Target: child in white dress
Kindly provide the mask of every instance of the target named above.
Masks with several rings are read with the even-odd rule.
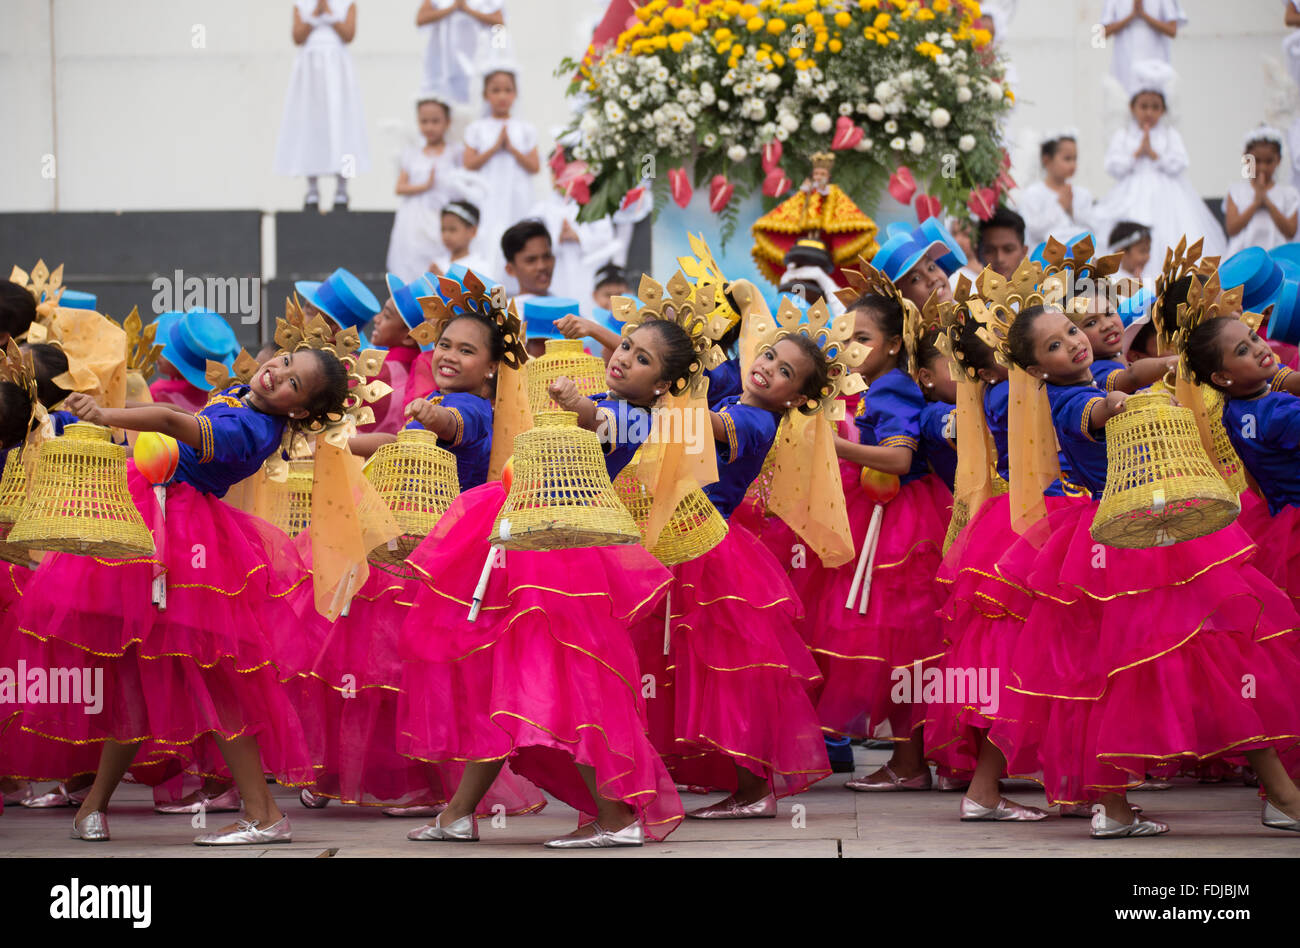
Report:
[[[1123,89],[1129,89],[1133,81],[1133,67],[1139,62],[1151,59],[1159,60],[1167,64],[1171,63],[1172,41],[1176,36],[1178,27],[1188,22],[1179,0],[1106,0],[1100,22],[1104,25],[1105,35],[1113,49],[1111,71]]]
[[[1144,287],[1154,290],[1154,280],[1144,280],[1142,276],[1151,258],[1152,242],[1150,229],[1142,224],[1134,221],[1120,221],[1110,230],[1106,254],[1123,253],[1119,269],[1111,281],[1121,297],[1132,296]]]
[[[470,251],[477,234],[480,215],[478,206],[464,199],[448,203],[441,211],[441,232],[444,252],[433,261],[430,271],[439,276],[446,275],[453,265],[459,265],[486,280],[499,281],[501,274],[493,268],[492,263],[481,256]]]
[[[1300,194],[1295,187],[1277,182],[1277,174],[1282,164],[1283,136],[1278,130],[1263,125],[1247,134],[1244,144],[1242,178],[1231,184],[1223,203],[1229,240],[1226,253],[1231,255],[1247,247],[1258,246],[1267,250],[1295,240],[1297,231],[1297,212],[1300,207]]]
[[[450,105],[431,95],[423,95],[417,103],[417,117],[424,144],[410,146],[403,152],[396,192],[401,198],[395,217],[387,258],[387,269],[408,284],[429,270],[430,264],[447,253],[441,238],[442,209],[450,201],[462,196],[456,173],[462,163],[462,146],[445,141],[451,118]]]
[[[443,92],[460,105],[469,104],[472,80],[477,71],[475,62],[490,41],[493,28],[504,25],[504,0],[422,0],[416,18],[417,26],[428,34],[422,73],[422,90]]]
[[[1064,243],[1078,234],[1091,228],[1091,214],[1094,202],[1092,194],[1084,186],[1070,183],[1078,165],[1077,130],[1067,129],[1046,135],[1040,144],[1040,156],[1043,178],[1022,189],[1016,197],[1016,207],[1026,223],[1026,244],[1033,247],[1052,237]]]
[[[464,164],[466,168],[479,173],[486,196],[480,208],[481,218],[475,251],[493,261],[497,270],[504,270],[504,257],[500,256],[500,239],[505,230],[525,217],[535,202],[533,177],[540,169],[537,129],[526,120],[510,117],[517,95],[517,74],[515,68],[503,65],[492,68],[484,77],[483,93],[489,115],[472,123],[465,132]]]
[[[1221,226],[1187,179],[1188,155],[1180,134],[1166,120],[1167,103],[1166,92],[1174,78],[1172,69],[1160,61],[1150,60],[1133,65],[1133,85],[1129,90],[1131,119],[1115,133],[1106,154],[1105,168],[1118,181],[1106,197],[1096,205],[1094,221],[1100,231],[1107,232],[1119,220],[1137,220],[1151,224],[1152,254],[1143,275],[1154,280],[1163,264],[1166,247],[1174,246],[1184,234],[1189,243],[1204,238],[1204,255],[1222,255],[1227,244]]]
[[[337,179],[334,206],[337,211],[348,209],[347,179],[370,169],[370,162],[360,90],[347,46],[355,37],[357,13],[352,0],[296,0],[292,32],[293,43],[301,47],[293,65],[274,163],[275,173],[291,177],[306,176],[308,187],[303,209],[310,210],[319,208],[318,176],[335,175]]]

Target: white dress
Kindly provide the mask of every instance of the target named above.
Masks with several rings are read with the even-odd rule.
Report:
[[[1231,255],[1247,247],[1256,246],[1269,250],[1296,239],[1286,237],[1277,227],[1270,214],[1262,209],[1254,214],[1245,227],[1228,241],[1226,253]],[[1300,208],[1300,192],[1294,187],[1275,182],[1268,192],[1268,199],[1288,218]],[[1255,193],[1250,181],[1240,179],[1229,188],[1223,204],[1225,216],[1227,212],[1227,197],[1231,198],[1239,213],[1254,203]]]
[[[510,153],[503,150],[493,155],[477,172],[485,196],[480,208],[481,216],[478,235],[471,249],[476,253],[499,264],[498,269],[504,272],[504,259],[500,247],[500,237],[507,228],[524,219],[536,201],[533,178]],[[471,123],[464,133],[464,144],[482,154],[494,146],[504,126],[508,128],[508,136],[513,147],[523,155],[537,147],[538,138],[535,126],[519,118],[499,119],[486,116]]]
[[[1026,244],[1032,249],[1051,236],[1064,243],[1081,232],[1092,229],[1092,214],[1094,199],[1090,191],[1078,184],[1072,184],[1072,204],[1073,214],[1067,213],[1057,194],[1044,181],[1037,181],[1019,191],[1015,198],[1016,208],[1026,222]],[[1095,242],[1104,245],[1107,235],[1094,234]]]
[[[550,231],[556,261],[551,284],[552,295],[578,300],[582,314],[589,317],[593,301],[595,275],[599,269],[612,262],[617,263],[627,255],[617,236],[612,218],[582,223],[576,221],[580,208],[576,201],[554,194],[548,200],[534,207],[529,216],[541,219]],[[579,238],[578,243],[562,241],[563,224],[567,220]]]
[[[1172,38],[1155,30],[1144,21],[1138,20],[1106,40],[1112,48],[1111,71],[1125,91],[1131,96],[1132,68],[1134,64],[1145,59],[1157,59],[1167,63],[1171,63]],[[1144,0],[1145,11],[1155,19],[1167,22],[1175,21],[1180,28],[1188,22],[1179,0]],[[1106,0],[1100,22],[1107,25],[1128,18],[1133,9],[1133,0]]]
[[[483,24],[467,13],[456,11],[439,21],[421,28],[428,33],[422,72],[422,91],[440,92],[462,105],[482,98],[482,89],[472,89],[472,84],[479,74],[479,63],[484,60],[484,52],[492,42],[492,27]],[[468,0],[469,7],[483,15],[504,12],[504,0]],[[453,6],[455,0],[431,0],[437,10],[445,10]]]
[[[1166,247],[1176,245],[1185,234],[1189,244],[1204,237],[1204,255],[1222,255],[1226,246],[1226,238],[1217,220],[1190,184],[1185,173],[1189,163],[1187,152],[1178,131],[1161,121],[1150,131],[1150,144],[1158,159],[1133,157],[1143,138],[1136,121],[1130,119],[1126,126],[1115,133],[1106,154],[1105,169],[1118,180],[1106,197],[1094,206],[1094,220],[1099,240],[1119,221],[1128,220],[1148,226],[1152,232],[1151,257],[1143,276],[1155,278],[1163,266]]]
[[[446,144],[440,154],[426,155],[424,145],[411,145],[402,153],[401,168],[407,173],[409,184],[424,184],[433,169],[435,174],[434,187],[422,193],[402,196],[395,217],[387,258],[387,269],[407,284],[428,271],[428,264],[446,253],[441,237],[441,211],[446,204],[463,196],[459,180],[463,149],[460,145]]]
[[[351,0],[329,0],[331,13],[323,17],[314,17],[315,0],[297,0],[296,6],[303,21],[313,25],[312,31],[297,53],[291,74],[274,163],[274,173],[294,177],[344,174],[347,178],[370,169],[370,160],[360,91],[350,54],[331,24],[345,20],[352,5]]]

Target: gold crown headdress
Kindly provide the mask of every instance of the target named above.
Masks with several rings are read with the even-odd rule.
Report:
[[[1041,280],[1043,292],[1048,303],[1059,306],[1067,315],[1074,317],[1086,315],[1089,298],[1109,292],[1109,278],[1119,270],[1123,257],[1123,251],[1094,259],[1095,248],[1092,235],[1088,234],[1070,247],[1049,236],[1043,255],[1046,262]]]
[[[37,306],[37,314],[31,328],[18,336],[20,341],[38,343],[47,341],[53,316],[64,290],[62,283],[64,265],[60,264],[52,273],[42,259],[37,261],[30,274],[17,266],[13,266],[9,279],[25,289],[31,294]]]
[[[813,170],[819,169],[832,170],[836,160],[836,156],[834,152],[818,152],[810,156],[811,165]]]
[[[1150,313],[1150,321],[1156,331],[1160,353],[1170,351],[1177,328],[1177,313],[1168,312],[1167,297],[1173,285],[1184,277],[1193,276],[1192,284],[1199,282],[1195,278],[1199,271],[1203,239],[1199,239],[1189,246],[1185,234],[1175,247],[1167,248],[1164,262],[1156,281],[1156,295]]]
[[[0,351],[0,380],[12,383],[28,396],[31,406],[25,430],[29,434],[43,426],[47,418],[47,412],[39,398],[33,357],[30,351],[25,352],[21,350],[17,342],[11,338],[6,348]]]
[[[440,296],[419,297],[418,301],[424,313],[424,321],[409,333],[421,345],[430,345],[438,340],[448,322],[457,317],[469,314],[481,316],[496,326],[503,335],[506,350],[502,360],[510,369],[519,369],[528,359],[523,336],[522,325],[513,300],[507,302],[504,287],[497,285],[489,292],[483,282],[472,271],[466,273],[463,284],[447,277],[439,277],[439,289],[446,301]]]
[[[137,307],[133,307],[121,326],[126,333],[127,341],[127,360],[126,365],[128,372],[136,372],[146,379],[152,374],[164,348],[162,344],[155,344],[157,323],[144,326]],[[116,326],[115,321],[108,319]]]
[[[1225,292],[1221,287],[1217,270],[1207,280],[1193,279],[1188,290],[1186,301],[1178,306],[1173,316],[1173,327],[1171,334],[1172,349],[1179,354],[1179,376],[1186,381],[1195,381],[1186,357],[1186,348],[1192,334],[1202,324],[1221,317],[1235,317],[1240,307],[1244,288],[1240,287]],[[1256,332],[1263,318],[1259,313],[1243,313],[1238,318]]]
[[[729,330],[731,324],[727,316],[718,311],[719,288],[712,284],[692,285],[679,270],[669,281],[666,288],[650,277],[643,274],[637,294],[643,305],[638,309],[635,300],[627,297],[614,297],[611,301],[611,310],[615,318],[623,323],[622,334],[627,335],[649,321],[664,320],[676,323],[690,339],[695,355],[685,375],[673,381],[668,393],[676,396],[685,392],[699,393],[703,386],[705,370],[715,368],[725,360],[725,356],[715,343]]]
[[[760,311],[754,318],[754,332],[760,353],[782,339],[801,334],[815,343],[828,363],[827,382],[816,396],[810,398],[797,410],[804,415],[814,415],[824,411],[832,421],[842,417],[844,407],[840,397],[860,393],[867,388],[865,380],[853,370],[865,360],[871,349],[852,339],[857,315],[849,310],[837,317],[832,316],[824,300],[820,300],[807,310],[807,324],[802,323],[803,314],[788,297],[782,297],[779,309],[774,319]]]
[[[678,260],[681,270],[695,285],[697,289],[712,287],[714,294],[715,314],[727,318],[727,332],[740,321],[740,315],[727,298],[731,283],[722,272],[703,236],[697,236],[688,232],[688,239],[693,256],[679,256]]]
[[[903,338],[905,349],[909,356],[909,375],[919,383],[918,375],[922,367],[919,361],[918,356],[925,339],[931,333],[941,333],[942,325],[941,311],[955,309],[955,304],[950,301],[939,302],[936,293],[932,293],[923,307],[917,309],[914,305],[904,310],[904,321]]]
[[[950,360],[953,379],[967,378],[972,381],[979,381],[978,369],[968,362],[963,339],[966,326],[975,323],[970,307],[973,287],[968,276],[964,273],[959,275],[952,302],[938,305],[940,333],[934,345]]]
[[[998,363],[1008,368],[1012,367],[1009,339],[1010,329],[1021,312],[1035,306],[1047,305],[1047,300],[1040,286],[1041,267],[1026,257],[1017,267],[1008,280],[987,266],[976,281],[977,297],[967,300],[971,315],[979,322],[978,337],[993,349]]]

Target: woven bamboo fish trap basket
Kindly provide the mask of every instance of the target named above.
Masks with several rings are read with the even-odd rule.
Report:
[[[946,554],[961,532],[968,524],[974,513],[979,511],[971,511],[968,504],[963,500],[954,497],[954,502],[949,524],[942,550]],[[1009,492],[1009,483],[1003,479],[994,465],[990,473],[992,492],[991,496],[995,497]]]
[[[1096,541],[1119,548],[1145,548],[1167,545],[1208,535],[1230,524],[1240,512],[1240,502],[1204,451],[1191,410],[1171,403],[1168,396],[1154,391],[1129,397],[1124,411],[1106,423],[1108,467],[1106,486],[1090,533]]]
[[[1223,474],[1231,491],[1239,495],[1247,490],[1248,486],[1244,464],[1235,450],[1222,420],[1224,404],[1222,394],[1211,386],[1201,386],[1202,396],[1208,417],[1214,452],[1214,460]]]
[[[696,489],[687,494],[678,505],[660,533],[659,538],[651,553],[667,567],[690,561],[713,549],[727,536],[728,524],[702,490]],[[636,477],[633,469],[635,465],[630,463],[614,481],[614,490],[644,534],[644,527],[652,506],[653,498]]]
[[[582,396],[593,396],[607,391],[605,376],[606,366],[602,359],[585,353],[581,340],[546,339],[544,355],[527,363],[525,369],[527,392],[530,409],[533,413],[558,410],[558,406],[549,396],[548,387],[556,379],[562,376],[571,377]]]
[[[402,567],[406,558],[429,533],[460,493],[455,455],[437,445],[437,435],[424,429],[406,429],[399,432],[396,441],[379,448],[365,465],[365,475],[394,516],[403,534],[387,544],[378,545],[368,554],[371,561],[384,567]]]
[[[43,443],[28,499],[9,534],[8,541],[24,548],[112,558],[130,558],[152,555],[155,551],[153,538],[129,492],[125,448],[112,443],[108,428],[84,423],[68,424],[61,437]]]
[[[601,444],[595,433],[577,427],[575,412],[543,411],[537,414],[534,427],[515,438],[513,481],[495,524],[489,541],[506,549],[539,550],[636,544],[642,538],[635,522],[618,498],[609,479]]]
[[[29,549],[10,544],[6,540],[26,501],[26,475],[22,457],[22,448],[14,448],[8,452],[0,482],[0,560],[24,566],[32,566]]]
[[[288,461],[288,476],[284,482],[269,481],[267,487],[269,498],[269,521],[292,538],[311,526],[312,489],[314,470],[314,461],[309,459]]]

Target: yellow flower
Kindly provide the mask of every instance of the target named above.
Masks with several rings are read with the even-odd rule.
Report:
[[[933,0],[932,7],[934,13],[939,14],[947,12],[950,8],[950,0]]]
[[[691,27],[692,31],[697,34],[701,34],[707,29],[709,20],[701,18],[692,22]]]
[[[916,19],[923,22],[932,21],[935,17],[935,13],[932,9],[922,8],[916,12]]]
[[[655,50],[661,50],[667,48],[668,44],[668,39],[663,36],[655,36],[649,41],[652,43]]]
[[[647,31],[658,33],[663,27],[665,22],[663,18],[656,16],[650,20],[646,27]]]
[[[720,54],[726,54],[734,45],[729,41],[727,41],[717,46],[716,51]]]
[[[770,59],[771,55],[769,51],[764,49],[760,49],[755,52],[755,59],[760,62],[764,62]]]
[[[758,15],[758,8],[754,4],[748,3],[744,3],[739,8],[738,15],[746,20],[749,20]]]
[[[1005,97],[1010,101],[1014,103],[1015,99],[1014,92],[1009,88],[1005,90]]]
[[[887,28],[891,21],[890,15],[886,13],[880,13],[875,18],[872,25],[876,30],[883,30]]]
[[[731,30],[725,27],[722,27],[715,31],[713,38],[715,42],[719,43],[731,39],[734,35]]]
[[[634,41],[631,47],[631,53],[634,55],[641,55],[653,51],[654,47],[653,43],[649,40],[645,39],[639,39]]]
[[[643,22],[648,21],[653,14],[653,10],[649,6],[645,6],[635,9],[635,16]]]
[[[837,39],[833,39],[829,41],[828,48],[832,54],[838,54],[843,49],[843,44],[841,40]]]
[[[768,32],[775,35],[784,32],[786,28],[785,21],[775,17],[767,22],[766,27]]]
[[[725,0],[722,7],[724,16],[731,17],[737,16],[740,13],[742,5],[738,0]],[[946,5],[949,0],[940,0]]]
[[[815,29],[824,26],[825,18],[823,14],[814,11],[806,14],[805,21],[809,26]]]
[[[764,20],[758,16],[753,16],[746,23],[746,27],[749,32],[756,32],[764,28]]]
[[[785,62],[785,58],[779,53],[775,53],[771,55],[771,60],[777,68],[784,66]]]
[[[992,41],[992,35],[989,30],[979,29],[974,29],[971,34],[973,43],[976,48],[981,48],[986,46]]]
[[[852,21],[852,17],[849,13],[842,11],[835,13],[834,20],[837,27],[844,28],[848,27]]]
[[[803,71],[813,67],[815,64],[811,59],[801,59],[795,63],[795,68],[800,71]]]
[[[667,38],[668,44],[675,53],[681,53],[686,44],[690,42],[692,34],[688,32],[677,32],[672,34]]]
[[[859,8],[864,11],[870,11],[878,8],[879,4],[879,0],[859,0]]]

